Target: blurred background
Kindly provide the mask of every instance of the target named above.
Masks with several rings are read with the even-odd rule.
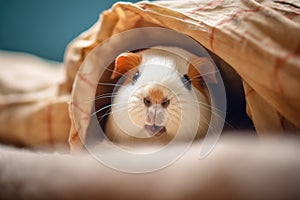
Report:
[[[101,12],[110,8],[118,0],[50,0],[0,0],[0,50],[6,50],[30,53],[44,58],[58,61],[62,61],[65,49],[68,43],[81,33],[93,25],[98,19]],[[140,0],[125,0],[128,2],[137,2]]]

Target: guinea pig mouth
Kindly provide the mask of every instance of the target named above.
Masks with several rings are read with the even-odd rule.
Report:
[[[148,125],[145,125],[145,129],[149,132],[151,136],[161,136],[165,131],[166,133],[166,129],[165,126]]]

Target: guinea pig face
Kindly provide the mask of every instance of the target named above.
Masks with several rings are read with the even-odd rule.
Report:
[[[205,88],[203,86],[202,80],[198,70],[190,64],[188,59],[191,57],[185,59],[169,51],[158,49],[149,49],[144,51],[136,53],[123,53],[116,59],[114,73],[113,71],[112,78],[120,77],[121,86],[117,90],[112,103],[111,114],[108,118],[105,133],[112,141],[119,142],[126,140],[144,140],[168,142],[177,137],[183,139],[193,138],[196,134],[204,131],[207,127],[210,115],[209,102]],[[170,50],[178,50],[177,48]]]
[[[118,93],[122,96],[126,96],[124,100],[127,99],[128,105],[128,115],[131,122],[137,127],[136,131],[129,132],[132,136],[146,138],[154,136],[170,137],[174,137],[180,125],[182,113],[179,97],[177,95],[182,88],[182,83],[176,71],[165,67],[153,65],[146,65],[140,67],[136,73],[140,74],[139,79],[127,86],[122,87]],[[147,78],[150,74],[153,78],[150,80]],[[118,96],[115,101],[119,101]],[[172,77],[172,78],[166,76],[166,74]],[[184,91],[180,92],[184,95]]]

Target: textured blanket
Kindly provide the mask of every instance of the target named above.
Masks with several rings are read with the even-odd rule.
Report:
[[[258,140],[254,138],[236,136],[223,139],[219,142],[213,152],[203,160],[199,159],[199,151],[200,145],[196,144],[174,163],[166,168],[151,173],[135,174],[119,172],[104,165],[85,154],[74,156],[56,153],[52,154],[12,148],[0,146],[0,199],[152,199],[171,199],[175,200],[184,199],[273,199],[299,199],[300,195],[299,187],[300,183],[300,159],[299,154],[300,148],[299,139],[291,138],[282,138],[263,140]]]

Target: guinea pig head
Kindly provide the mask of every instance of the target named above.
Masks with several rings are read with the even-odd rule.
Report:
[[[111,79],[120,78],[119,88],[115,91],[111,109],[111,114],[108,118],[106,129],[106,133],[111,140],[118,142],[128,139],[143,140],[150,140],[171,141],[181,129],[183,136],[200,132],[199,125],[207,128],[207,122],[201,124],[200,121],[205,121],[210,115],[209,102],[204,83],[201,73],[207,73],[209,81],[215,82],[214,73],[209,73],[213,69],[208,59],[189,55],[189,59],[184,59],[179,56],[166,51],[149,49],[136,53],[129,52],[120,54],[116,59],[115,63],[115,67],[111,76]],[[198,112],[202,112],[199,117]],[[205,104],[206,109],[202,108]]]

